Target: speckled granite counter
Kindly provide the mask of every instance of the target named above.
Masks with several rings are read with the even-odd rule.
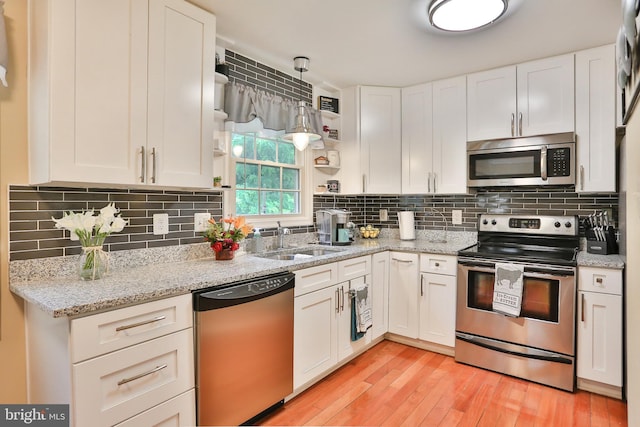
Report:
[[[249,254],[239,256],[231,261],[215,261],[207,244],[176,247],[167,255],[167,250],[159,248],[152,250],[125,251],[112,253],[112,263],[115,267],[108,277],[92,282],[81,281],[75,277],[75,256],[55,259],[10,262],[10,290],[54,317],[76,316],[190,292],[194,290],[223,285],[233,282],[285,271],[291,271],[388,250],[456,255],[457,251],[475,243],[475,233],[449,233],[446,243],[435,243],[427,239],[419,239],[412,241],[402,241],[394,237],[371,240],[359,240],[354,245],[338,247],[339,251],[316,257],[285,261],[268,259]],[[610,268],[624,268],[624,263],[619,255],[602,256],[580,252],[577,265]]]
[[[85,282],[78,279],[73,274],[76,259],[72,256],[68,262],[61,260],[37,260],[33,262],[11,262],[10,290],[54,317],[75,316],[181,294],[187,293],[193,290],[216,286],[284,271],[292,271],[327,263],[388,250],[436,253],[455,255],[457,251],[474,243],[473,235],[450,233],[449,243],[434,243],[427,240],[402,241],[394,238],[384,238],[372,240],[361,240],[352,245],[338,247],[339,251],[316,257],[285,261],[268,259],[249,254],[239,256],[230,261],[215,261],[210,250],[206,245],[197,245],[196,252],[204,257],[196,259],[182,260],[170,258],[167,262],[113,269],[107,277],[93,282]],[[118,252],[113,252],[112,264],[125,262],[127,258]],[[67,274],[60,277],[54,277],[61,271]],[[55,262],[63,262],[59,267]]]

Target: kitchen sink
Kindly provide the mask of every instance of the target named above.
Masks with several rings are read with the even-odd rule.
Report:
[[[338,248],[318,247],[307,248],[289,248],[276,251],[268,252],[261,254],[253,254],[257,257],[276,260],[291,260],[315,257],[332,254],[340,252],[345,249]]]

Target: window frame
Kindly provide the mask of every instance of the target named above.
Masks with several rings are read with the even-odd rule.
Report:
[[[295,226],[306,226],[313,225],[313,185],[312,180],[313,176],[311,147],[301,152],[295,149],[296,161],[296,165],[299,169],[300,173],[300,197],[299,201],[300,213],[296,214],[254,215],[244,215],[247,221],[255,228],[272,228],[277,227],[278,220],[282,226],[292,227]],[[225,191],[223,211],[225,215],[236,215],[236,165],[238,162],[243,163],[245,159],[235,157],[229,150],[228,159],[229,180],[231,187],[230,191]],[[229,133],[229,146],[232,140],[231,133],[245,134],[250,133],[254,133],[256,138],[277,139],[279,135],[267,134],[260,132],[243,132],[236,130]],[[264,165],[274,165],[274,162],[264,161],[254,161]],[[286,167],[286,164],[280,163],[276,163],[280,167]]]

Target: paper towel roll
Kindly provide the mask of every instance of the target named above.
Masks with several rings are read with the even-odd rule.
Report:
[[[414,240],[415,238],[414,215],[414,211],[403,211],[398,213],[399,224],[400,238],[402,240]]]

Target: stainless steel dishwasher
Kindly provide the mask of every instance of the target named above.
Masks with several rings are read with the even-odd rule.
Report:
[[[293,343],[294,289],[295,277],[293,273],[280,273],[241,282],[236,282],[227,287],[196,291],[193,295],[196,329],[196,376],[198,425],[238,425],[249,422],[282,404],[285,397],[293,392]]]

